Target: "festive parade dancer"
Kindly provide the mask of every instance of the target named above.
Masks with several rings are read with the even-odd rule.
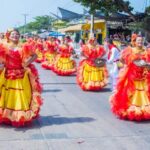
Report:
[[[63,76],[67,76],[71,75],[76,72],[76,62],[70,57],[72,56],[74,51],[72,46],[68,43],[68,39],[66,38],[63,43],[59,46],[59,53],[56,57],[53,67],[53,71],[57,74]]]
[[[44,51],[43,42],[41,39],[38,39],[35,44],[35,48],[34,46],[35,50],[36,55],[37,53],[37,60],[36,58],[35,62],[40,63],[44,60],[44,53],[43,55]]]
[[[123,69],[119,72],[119,76],[117,84],[116,90],[110,99],[111,104],[111,108],[114,114],[123,119],[136,120],[136,121],[145,120],[149,120],[150,118],[150,50],[144,48],[143,45],[143,38],[139,36],[136,39],[136,43],[135,47],[129,47],[125,49],[122,53],[121,58],[122,60],[125,64]]]
[[[55,58],[57,54],[58,45],[56,41],[55,42],[53,37],[51,37],[49,41],[46,41],[45,46],[46,51],[44,55],[44,61],[42,63],[42,67],[46,69],[52,69],[53,65],[55,61]]]
[[[101,89],[105,86],[107,85],[108,77],[107,68],[106,70],[105,60],[101,58],[104,56],[105,52],[103,47],[97,44],[96,39],[94,38],[92,38],[88,41],[90,42],[86,45],[82,46],[82,52],[85,57],[80,63],[78,68],[77,77],[77,82],[79,85],[83,90],[87,90],[96,91]]]
[[[38,73],[33,64],[30,64],[36,59],[36,55],[32,50],[33,46],[28,44],[22,45],[18,44],[20,35],[18,31],[14,29],[13,30],[9,32],[9,36],[6,38],[9,38],[9,42],[0,44],[0,68],[2,71],[0,75],[0,123],[3,123],[10,124],[17,127],[22,126],[23,126],[29,123],[35,118],[38,116],[41,104],[42,104],[41,95],[41,86],[38,80]]]

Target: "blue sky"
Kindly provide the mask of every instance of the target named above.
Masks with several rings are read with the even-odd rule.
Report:
[[[27,18],[27,22],[31,21],[36,16],[45,15],[49,15],[50,13],[51,12],[56,13],[57,11],[57,7],[61,7],[75,12],[82,13],[83,7],[76,3],[71,0],[0,0],[0,6],[1,4],[0,13],[0,31],[5,31],[7,28],[16,27],[24,24],[24,18],[22,14],[26,13],[27,14],[28,14]],[[136,11],[142,11],[144,7],[145,3],[146,0],[130,0],[131,4],[134,6]]]

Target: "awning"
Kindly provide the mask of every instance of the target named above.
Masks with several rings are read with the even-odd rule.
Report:
[[[64,36],[66,35],[58,32],[50,32],[49,35],[50,36],[56,37],[60,36]]]
[[[70,32],[81,31],[82,29],[83,24],[80,24],[76,25],[70,26],[66,28],[60,29],[58,31],[63,33],[68,32]]]
[[[69,32],[73,32],[80,31],[86,27],[84,26],[88,26],[88,29],[90,25],[90,21],[84,24],[80,24],[74,25],[64,28],[57,30],[62,33]],[[95,20],[94,22],[96,27],[96,24],[103,23],[105,23],[105,20],[101,19],[102,20]]]
[[[62,17],[61,18],[62,20],[66,20],[69,21],[74,19],[78,19],[82,17],[83,17],[83,15],[70,11],[59,7],[58,8],[60,12]]]

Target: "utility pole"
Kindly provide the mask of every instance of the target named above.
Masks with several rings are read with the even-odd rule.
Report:
[[[24,33],[25,35],[25,31],[27,20],[27,18],[28,14],[22,14],[24,17]]]
[[[51,16],[47,16],[49,17],[49,21],[48,30],[49,33],[51,30]]]
[[[90,38],[93,37],[94,37],[94,24],[95,26],[94,22],[94,18],[96,10],[93,10],[93,9],[95,2],[94,0],[91,2],[91,11],[92,9],[91,14],[91,23],[90,34]]]
[[[58,22],[59,20],[58,19],[60,18],[57,18],[57,39],[58,37]],[[57,8],[57,17],[58,15],[58,6]]]
[[[93,37],[94,37],[94,14],[91,14],[91,25],[90,34],[90,38]]]

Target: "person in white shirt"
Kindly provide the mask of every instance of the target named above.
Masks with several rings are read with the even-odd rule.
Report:
[[[109,74],[110,74],[111,88],[112,91],[114,91],[116,86],[117,79],[119,71],[118,63],[119,61],[120,55],[120,51],[113,43],[112,39],[106,39],[105,42],[104,47],[107,47],[108,48],[107,53],[107,62],[108,64],[112,64]]]

